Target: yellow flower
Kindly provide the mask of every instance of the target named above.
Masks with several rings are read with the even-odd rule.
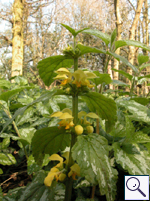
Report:
[[[54,179],[55,177],[57,180],[58,177],[59,171],[60,173],[59,169],[54,167],[53,169],[52,167],[50,172],[49,172],[47,177],[45,178],[44,183],[45,185],[50,187],[52,183],[52,182]]]
[[[85,125],[90,124],[88,125],[92,124],[88,121],[87,122],[87,117],[94,119],[99,119],[99,116],[96,114],[92,112],[91,112],[87,114],[86,112],[82,111],[78,113],[78,117],[81,121],[81,123],[83,123]],[[83,116],[84,119],[82,119]]]
[[[58,180],[62,182],[62,180],[63,182],[66,177],[66,174],[62,173],[59,175],[59,176]]]
[[[52,155],[48,158],[52,161],[59,161],[59,162],[55,167],[51,168],[51,169],[44,181],[44,183],[45,185],[50,187],[52,183],[52,182],[54,179],[55,177],[56,181],[60,180],[58,181],[64,181],[65,177],[66,179],[66,174],[65,174],[61,171],[59,171],[63,169],[63,158],[57,154],[54,154]],[[66,151],[63,155],[63,157],[67,158],[66,159],[65,163],[69,160],[69,156]]]
[[[68,129],[71,129],[69,128],[74,126],[74,125],[73,121],[67,120],[62,120],[58,123],[59,125],[59,127],[65,127],[66,131]]]
[[[61,157],[57,154],[54,154],[52,155],[48,158],[52,161],[59,161],[61,163],[59,163],[54,167],[63,167],[63,158]]]
[[[71,83],[76,84],[77,87],[81,87],[83,84],[83,86],[87,86],[91,88],[95,85],[91,85],[89,80],[87,79],[94,78],[97,76],[93,73],[88,71],[83,71],[79,69],[73,73],[73,76],[75,80]]]
[[[62,120],[58,123],[59,125],[59,127],[65,127],[65,129],[71,129],[69,128],[74,126],[72,112],[70,109],[66,108],[61,112],[59,112],[61,111],[55,112],[50,116],[53,117],[57,117]]]
[[[76,176],[80,176],[80,169],[79,165],[75,163],[74,165],[69,168],[71,169],[69,173],[68,172],[68,177],[71,177],[72,175],[73,180],[76,180]]]
[[[54,72],[58,74],[54,79],[58,79],[62,80],[61,85],[65,85],[70,82],[71,82],[72,74],[65,68],[61,68],[56,71]]]

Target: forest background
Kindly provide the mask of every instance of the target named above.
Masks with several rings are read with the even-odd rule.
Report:
[[[78,0],[62,1],[56,0],[48,1],[39,0],[41,1],[32,1],[16,0],[8,3],[1,1],[0,23],[2,28],[0,32],[0,50],[1,54],[0,59],[0,70],[1,78],[9,79],[14,76],[18,75],[22,75],[26,77],[30,83],[36,83],[42,87],[45,87],[38,75],[37,64],[41,59],[60,53],[60,49],[63,49],[66,45],[71,43],[71,36],[66,30],[61,27],[60,23],[68,24],[68,25],[77,29],[87,28],[96,29],[104,33],[111,34],[114,29],[117,28],[117,40],[122,40],[127,39],[139,41],[149,46],[149,19],[148,15],[149,9],[149,4],[148,0],[131,1],[129,0],[94,0],[90,1]],[[105,55],[98,53],[94,58],[90,52],[80,60],[79,65],[94,70],[98,70],[102,73],[105,60]],[[130,46],[128,47],[122,47],[121,49],[117,49],[116,53],[125,57],[133,64],[137,65],[137,54],[143,51],[144,55],[149,54],[144,50]],[[118,62],[118,61],[114,59],[109,62],[108,72],[113,80],[117,80],[119,79],[128,82],[125,78],[114,71],[112,73],[111,68],[124,70],[132,74],[132,70],[128,69],[124,64]],[[79,35],[79,41],[85,45],[89,45],[89,43],[94,47],[99,48],[103,47],[104,43],[88,35]],[[142,93],[148,93],[148,88],[144,86]],[[149,68],[144,69],[144,75],[148,72]],[[112,84],[109,88],[113,89]],[[145,80],[140,81],[145,83]]]
[[[135,153],[131,154],[135,143],[145,143],[150,142],[149,136],[144,136],[150,134],[149,118],[150,114],[149,105],[149,82],[150,76],[149,49],[149,0],[143,0],[134,1],[126,0],[72,0],[68,1],[64,0],[25,0],[15,0],[8,3],[0,1],[0,88],[0,128],[1,132],[0,145],[0,182],[0,198],[5,196],[4,201],[13,194],[9,190],[18,187],[24,188],[28,183],[31,189],[27,196],[25,190],[23,195],[20,190],[14,195],[13,199],[20,197],[21,201],[23,200],[21,196],[25,196],[24,201],[29,196],[35,196],[32,191],[32,185],[36,183],[36,178],[31,182],[34,177],[35,172],[40,172],[38,180],[44,179],[45,175],[42,171],[48,171],[50,167],[48,156],[46,151],[42,152],[44,148],[38,147],[36,151],[34,140],[37,134],[45,136],[39,129],[49,129],[59,123],[51,118],[51,114],[62,109],[72,107],[70,99],[62,97],[51,99],[51,92],[56,89],[55,85],[61,83],[54,81],[49,87],[49,76],[42,77],[43,67],[39,73],[37,67],[41,65],[43,59],[56,55],[61,55],[74,46],[71,33],[60,24],[62,23],[68,25],[76,30],[87,28],[100,31],[101,39],[97,38],[96,31],[91,35],[85,34],[87,30],[77,35],[77,44],[81,47],[85,47],[89,50],[87,46],[91,46],[94,50],[92,53],[82,54],[78,61],[78,68],[91,71],[96,71],[100,77],[104,75],[104,80],[100,80],[99,94],[97,104],[105,111],[101,118],[111,122],[116,121],[115,114],[117,106],[118,121],[115,125],[114,130],[120,129],[120,121],[124,132],[117,131],[108,136],[104,129],[96,119],[93,125],[96,133],[100,133],[108,140],[109,144],[113,144],[115,140],[122,143],[126,136],[127,146],[129,139],[132,146],[126,147],[132,156],[131,161],[134,161]],[[117,198],[118,201],[122,200],[123,193],[119,189],[122,178],[120,174],[124,175],[125,171],[133,175],[134,168],[130,167],[127,159],[126,167],[120,168],[120,165],[124,164],[125,156],[120,163],[117,153],[114,159],[113,152],[109,152],[111,160],[116,160],[119,164],[114,163],[119,173]],[[40,167],[36,160],[36,154],[44,153],[46,158]],[[92,107],[87,108],[86,104],[81,101],[78,109],[90,111]],[[138,173],[144,173],[144,167],[139,162],[135,162],[135,167],[139,167]],[[144,133],[139,133],[139,138],[133,140],[133,145],[129,134],[133,134],[135,130],[135,136],[138,131]],[[114,108],[114,113],[108,109],[115,100],[117,104]],[[92,186],[92,199],[96,194],[96,187]],[[120,48],[116,48],[116,52],[111,54],[110,52],[115,50],[115,45],[121,43]],[[150,163],[146,155],[144,155],[145,164]],[[108,51],[109,54],[103,54],[98,49]],[[60,146],[63,146],[61,151],[67,146],[60,141]],[[140,149],[145,151],[145,147],[140,145]],[[110,200],[108,195],[109,189],[106,194],[107,200]],[[47,66],[47,68],[54,68],[54,66]],[[133,40],[140,41],[134,44]],[[149,152],[149,143],[146,148]],[[115,147],[114,150],[118,150],[121,148]],[[87,188],[86,197],[89,197]],[[92,97],[88,96],[87,102]],[[122,58],[119,61],[114,58]],[[115,53],[120,56],[114,57]],[[106,102],[101,105],[101,101]],[[116,198],[112,196],[112,201]],[[97,196],[103,196],[103,194]]]

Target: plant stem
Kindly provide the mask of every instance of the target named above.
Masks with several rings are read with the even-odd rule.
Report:
[[[135,84],[135,78],[134,76],[133,80],[130,91],[130,95],[132,98],[133,92],[133,91]]]
[[[72,114],[74,118],[74,125],[76,125],[78,121],[78,96],[79,95],[75,94],[74,95],[72,98]],[[71,177],[69,179],[69,176],[66,182],[65,198],[65,201],[71,201],[72,191],[73,181]],[[71,143],[69,157],[68,168],[68,172],[70,171],[70,167],[74,164],[74,162],[71,155],[71,150],[76,141],[76,135],[73,131],[71,134]],[[78,68],[78,58],[75,58],[74,61],[74,70],[75,72]]]
[[[14,120],[12,123],[16,132],[19,138],[20,137],[21,137],[17,126]],[[11,120],[12,117],[11,114],[9,110],[4,109],[5,112]],[[26,158],[27,160],[28,158],[28,157],[24,144],[23,147],[24,151]]]

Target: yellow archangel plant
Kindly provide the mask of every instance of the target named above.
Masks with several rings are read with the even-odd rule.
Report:
[[[44,184],[49,187],[51,186],[53,180],[56,179],[56,181],[60,181],[63,182],[65,180],[66,176],[66,169],[64,168],[64,164],[68,165],[69,156],[69,152],[65,152],[62,156],[64,157],[59,156],[58,154],[54,154],[49,157],[50,160],[53,161],[59,161],[59,163],[55,166],[52,168],[51,169],[44,181]],[[80,166],[79,168],[78,164],[74,163],[75,164],[70,167],[70,172],[68,173],[68,177],[71,177],[71,175],[73,179],[76,180],[76,176],[80,176]],[[64,161],[63,162],[63,157],[67,159]]]
[[[79,69],[77,70],[73,73],[70,72],[70,71],[65,68],[61,68],[54,72],[58,74],[55,78],[56,79],[62,80],[61,83],[62,86],[64,86],[68,83],[73,84],[75,84],[78,88],[82,86],[86,86],[90,88],[94,87],[94,85],[92,85],[88,79],[96,78],[97,76],[93,73],[88,71],[84,71]]]
[[[65,127],[65,129],[69,129],[74,126],[72,112],[70,109],[66,108],[64,110],[63,109],[61,113],[61,111],[55,112],[50,116],[52,117],[56,117],[60,119],[61,121],[57,124],[59,124],[59,127]]]

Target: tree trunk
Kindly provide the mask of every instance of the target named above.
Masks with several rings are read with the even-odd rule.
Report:
[[[140,15],[143,4],[143,0],[138,0],[137,3],[137,7],[134,20],[133,21],[132,25],[129,31],[129,40],[135,40],[135,30],[136,30]],[[131,64],[135,64],[134,63],[135,47],[133,46],[129,46],[129,49],[128,60]],[[127,68],[127,72],[130,74],[132,74],[132,68],[131,70],[128,66]],[[129,83],[129,81],[126,82]]]
[[[111,67],[111,60],[109,60],[108,66],[107,70],[109,75],[110,75],[111,79],[113,79]],[[113,89],[113,85],[111,84],[109,84],[109,89]]]
[[[116,39],[119,40],[121,40],[121,35],[122,29],[121,31],[122,24],[122,20],[120,12],[120,0],[114,0],[115,15],[116,17],[116,27],[117,35]],[[115,59],[114,60],[114,69],[120,70],[119,69],[119,61]],[[119,75],[118,72],[113,72],[113,76],[114,80],[118,80],[119,79]],[[119,55],[120,53],[120,48],[118,48],[115,53]]]
[[[144,28],[144,32],[143,39],[145,40],[142,42],[148,46],[149,46],[149,39],[148,26],[149,22],[148,15],[148,0],[144,0],[144,10],[143,8],[144,14],[144,23],[145,27]],[[145,95],[149,93],[148,92],[147,82],[145,82],[144,85],[145,86],[144,89],[144,93]],[[148,55],[148,51],[144,50],[146,51],[143,50],[143,54],[146,55]],[[147,74],[148,69],[150,67],[145,68],[145,74]]]
[[[13,27],[12,31],[13,35],[12,46],[12,60],[11,77],[22,75],[23,71],[23,0],[14,0],[13,7]]]

